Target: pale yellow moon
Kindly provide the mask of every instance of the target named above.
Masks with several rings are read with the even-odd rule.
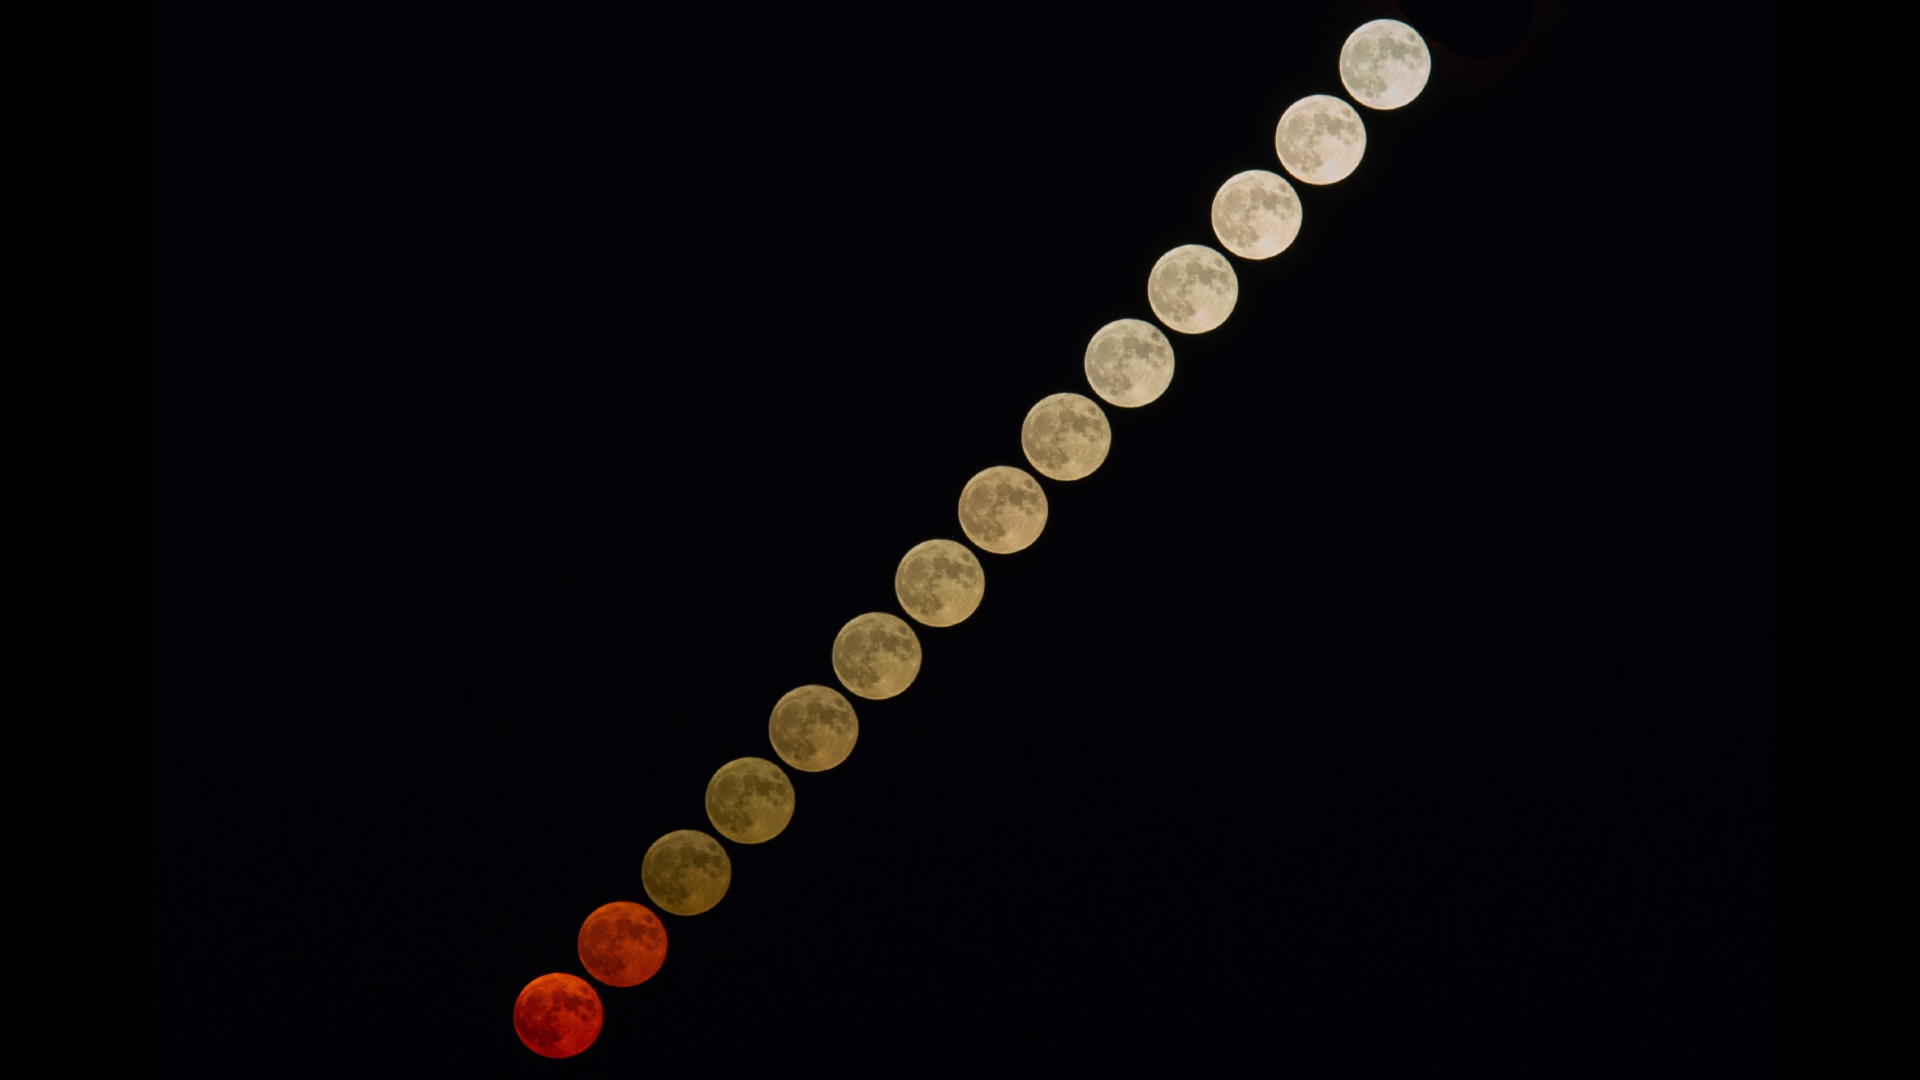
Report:
[[[1294,189],[1283,177],[1265,170],[1250,170],[1231,177],[1218,191],[1212,205],[1212,218],[1215,234],[1225,248],[1234,255],[1251,260],[1267,259],[1282,252],[1293,242],[1301,226],[1302,209]]]
[[[1104,413],[1095,402],[1079,394],[1061,393],[1044,398],[1031,409],[1022,426],[1022,445],[1029,462],[1043,475],[1055,480],[1072,481],[1089,475],[1103,463],[1110,450],[1111,432]]]
[[[861,697],[874,700],[890,698],[902,692],[913,682],[921,666],[921,649],[916,635],[904,621],[888,613],[872,612],[855,617],[841,629],[833,644],[832,663],[836,674],[847,689]]]
[[[1237,300],[1237,278],[1226,258],[1214,249],[1201,245],[1185,245],[1166,253],[1156,262],[1149,279],[1148,298],[1155,315],[1170,329],[1187,334],[1199,334],[1218,328],[1231,313]]]
[[[776,764],[761,758],[749,757],[734,760],[721,767],[710,780],[705,796],[706,809],[710,820],[723,837],[739,843],[758,844],[777,836],[790,823],[795,807],[795,791],[789,779]]]
[[[790,766],[801,771],[822,772],[847,760],[858,738],[858,721],[854,709],[844,696],[829,687],[808,684],[788,692],[776,703],[769,721],[769,738],[778,756]]]
[[[1088,345],[1084,366],[1089,385],[1104,400],[1119,407],[1132,408],[1148,404],[1160,397],[1170,384],[1174,368],[1174,356],[1168,339],[1151,323],[1135,319],[1121,319],[1108,324],[1095,333]]]
[[[984,573],[979,561],[965,546],[951,540],[935,539],[916,545],[903,558],[896,572],[895,590],[902,607],[914,620],[929,626],[942,627],[954,625],[969,617],[978,607],[984,595]]]
[[[1398,20],[1380,19],[1363,24],[1351,34],[1341,49],[1339,67],[1342,83],[1354,99],[1365,106],[1379,110],[1397,109],[1413,101],[1425,87],[1431,70],[1431,56],[1424,40],[1413,28]]]
[[[959,521],[967,537],[982,550],[998,554],[1010,554],[1030,546],[1043,531],[1047,517],[1047,500],[1037,481],[1025,471],[1009,466],[995,466],[976,474],[963,489],[959,505]]]
[[[705,912],[717,904],[727,892],[731,878],[730,860],[719,842],[706,833],[695,830],[677,830],[657,839],[645,853],[641,870],[643,888],[658,907],[672,914],[690,916]]]
[[[1330,184],[1345,178],[1353,172],[1363,156],[1366,142],[1365,128],[1358,113],[1342,99],[1326,95],[1314,95],[1298,100],[1284,112],[1276,130],[1275,143],[1277,153],[1286,171],[1301,182],[1318,185]]]

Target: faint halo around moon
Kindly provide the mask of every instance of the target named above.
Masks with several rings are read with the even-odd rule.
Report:
[[[1132,408],[1146,405],[1159,398],[1169,386],[1174,371],[1174,356],[1168,339],[1151,323],[1135,319],[1122,319],[1109,323],[1094,334],[1086,350],[1084,368],[1090,387],[1104,400],[1119,407]]]
[[[1111,430],[1103,411],[1090,399],[1075,393],[1058,393],[1043,399],[1030,410],[1022,426],[1022,445],[1029,462],[1043,475],[1055,480],[1070,481],[1090,475],[1103,463],[1110,450]]]
[[[896,572],[895,589],[900,604],[910,617],[925,625],[943,628],[966,620],[978,607],[984,595],[984,572],[977,558],[965,546],[950,540],[936,539],[918,544],[903,557]]]
[[[1242,258],[1257,260],[1269,258],[1285,250],[1297,236],[1302,220],[1302,208],[1294,189],[1283,177],[1265,170],[1250,170],[1231,177],[1218,191],[1212,205],[1212,219],[1215,235],[1229,252]]]
[[[958,515],[963,531],[978,548],[997,554],[1010,554],[1027,548],[1039,537],[1045,526],[1048,512],[1046,497],[1037,481],[1023,470],[1009,466],[995,466],[976,474],[962,490]]]
[[[603,1027],[604,1012],[599,997],[590,984],[576,976],[564,973],[553,973],[538,977],[525,986],[516,998],[513,1013],[515,1030],[524,1044],[539,1055],[550,1058],[565,1058],[579,1054],[594,1042]]]
[[[594,979],[611,986],[630,987],[645,981],[658,972],[667,953],[667,936],[659,918],[644,905],[620,900],[595,909],[584,921],[577,937],[577,950],[583,966]]]
[[[778,835],[790,823],[795,807],[795,791],[785,774],[776,764],[761,758],[750,757],[733,760],[717,770],[707,786],[705,804],[710,821],[723,836],[737,843],[748,844],[762,843]]]
[[[1397,109],[1413,101],[1425,87],[1431,70],[1431,55],[1423,38],[1410,26],[1397,20],[1379,19],[1362,25],[1349,36],[1341,50],[1339,68],[1342,82],[1353,99],[1368,107],[1379,110]]]
[[[858,736],[858,721],[854,709],[843,695],[827,686],[805,685],[788,692],[776,704],[769,719],[769,739],[779,757],[793,768],[809,772],[826,771],[845,761],[855,746]]]
[[[888,613],[870,612],[850,620],[837,635],[832,649],[832,665],[843,685],[857,696],[873,700],[890,698],[904,691],[914,680],[921,666],[921,649],[916,635],[904,621]]]
[[[1149,302],[1156,316],[1170,329],[1187,334],[1205,333],[1220,326],[1231,313],[1237,300],[1237,277],[1225,257],[1213,249],[1202,245],[1184,245],[1161,256],[1151,271],[1148,287]]]
[[[708,911],[723,898],[731,883],[731,863],[724,849],[712,836],[696,830],[678,830],[661,837],[650,846],[643,859],[641,870],[643,888],[658,907],[672,914],[690,916]]]
[[[1275,141],[1276,151],[1286,171],[1301,182],[1318,185],[1332,184],[1349,176],[1360,162],[1365,150],[1366,138],[1364,125],[1358,113],[1343,100],[1327,95],[1313,95],[1296,101],[1284,113],[1276,129]]]

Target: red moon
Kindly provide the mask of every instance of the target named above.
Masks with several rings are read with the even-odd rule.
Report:
[[[521,991],[514,1005],[514,1027],[523,1043],[536,1053],[549,1058],[571,1057],[587,1049],[597,1038],[603,1023],[603,1010],[599,997],[590,984],[574,975],[554,973],[536,978]]]
[[[661,922],[649,908],[633,902],[613,902],[596,909],[585,919],[578,936],[578,954],[589,975],[605,984],[618,987],[634,986],[652,977],[661,967],[667,951],[667,937]]]

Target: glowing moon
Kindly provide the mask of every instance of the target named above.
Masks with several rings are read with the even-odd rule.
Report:
[[[1111,443],[1111,431],[1103,411],[1090,399],[1074,393],[1060,393],[1044,398],[1031,409],[1022,426],[1022,445],[1028,459],[1036,470],[1052,479],[1067,481],[1083,478],[1097,469],[1107,457]]]
[[[976,474],[964,487],[959,506],[959,521],[967,537],[982,550],[998,554],[1010,554],[1030,546],[1043,531],[1047,517],[1047,500],[1037,481],[1023,470],[1008,466],[996,466]]]
[[[1164,325],[1184,334],[1200,334],[1219,327],[1231,313],[1237,300],[1237,277],[1225,257],[1213,249],[1202,245],[1185,245],[1166,253],[1156,263],[1149,278],[1148,297],[1151,308]]]
[[[667,936],[659,919],[651,910],[637,903],[621,901],[607,904],[595,909],[583,923],[577,938],[577,949],[583,966],[594,979],[611,986],[630,987],[646,981],[659,971],[667,951]]]
[[[513,1012],[514,1027],[522,1042],[536,1053],[549,1058],[565,1058],[579,1054],[594,1042],[601,1030],[604,1018],[603,1007],[597,994],[587,982],[571,974],[553,973],[537,978],[525,986],[517,997]]]
[[[955,625],[968,617],[978,608],[984,594],[984,573],[976,557],[964,545],[948,540],[938,539],[924,542],[912,548],[902,560],[896,572],[895,586],[897,598],[910,617],[925,625],[940,627]]]
[[[709,910],[723,898],[731,882],[731,862],[718,840],[698,830],[678,830],[655,840],[644,856],[641,871],[642,884],[649,897],[663,910],[676,915],[692,916]]]
[[[890,698],[904,691],[914,680],[921,665],[921,649],[916,635],[904,621],[888,613],[872,612],[857,617],[845,625],[836,637],[832,652],[832,665],[842,684],[856,695],[873,700]]]
[[[1158,328],[1142,320],[1122,319],[1108,324],[1095,333],[1087,348],[1084,365],[1089,384],[1102,399],[1118,407],[1131,408],[1151,403],[1165,392],[1173,375],[1174,359],[1170,344]]]
[[[1242,258],[1257,260],[1269,258],[1285,250],[1297,236],[1302,221],[1302,209],[1292,186],[1279,175],[1264,170],[1250,170],[1231,177],[1218,191],[1212,205],[1212,221],[1216,236],[1228,251]]]
[[[1342,83],[1355,100],[1373,109],[1392,110],[1408,104],[1420,94],[1427,82],[1431,66],[1431,55],[1422,37],[1408,25],[1397,20],[1379,19],[1364,24],[1351,34],[1341,49],[1339,66]]]
[[[1341,99],[1326,95],[1314,95],[1298,100],[1284,112],[1276,130],[1275,143],[1278,155],[1287,172],[1304,183],[1326,185],[1344,179],[1354,171],[1363,156],[1366,143],[1365,127],[1358,113]]]
[[[769,720],[769,738],[779,757],[791,767],[808,772],[820,772],[837,766],[850,755],[858,736],[858,722],[854,710],[844,696],[829,687],[808,684],[788,692],[776,704]]]
[[[727,839],[744,844],[762,843],[778,835],[790,823],[795,807],[795,791],[785,773],[776,765],[766,759],[749,757],[734,760],[721,767],[710,780],[705,797],[706,810],[713,825]]]

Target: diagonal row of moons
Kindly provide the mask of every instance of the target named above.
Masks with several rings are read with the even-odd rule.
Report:
[[[1281,117],[1274,140],[1280,163],[1295,179],[1314,186],[1334,183],[1353,173],[1365,151],[1366,133],[1359,113],[1340,97],[1313,95],[1294,102]],[[1149,274],[1147,293],[1152,312],[1169,330],[1193,336],[1221,326],[1236,305],[1239,284],[1231,263],[1213,247],[1192,244],[1164,253]],[[1342,83],[1357,102],[1374,109],[1401,108],[1424,90],[1432,61],[1425,42],[1411,27],[1394,20],[1376,20],[1357,28],[1342,47],[1339,66]],[[1249,261],[1269,258],[1288,248],[1301,228],[1302,208],[1291,183],[1273,172],[1253,169],[1227,179],[1210,208],[1214,234],[1226,250]],[[1169,339],[1152,323],[1130,318],[1110,322],[1092,336],[1083,365],[1090,389],[1112,406],[1134,409],[1157,400],[1171,384],[1175,359]],[[1049,515],[1045,491],[1030,472],[1004,464],[983,470],[966,483],[957,506],[961,529],[977,549],[999,556],[1024,550],[1040,537]],[[844,689],[868,701],[894,697],[912,685],[922,665],[921,645],[912,625],[892,613],[868,612],[849,621],[836,635],[830,659]],[[1055,482],[1085,478],[1101,466],[1110,448],[1111,431],[1101,405],[1080,394],[1060,392],[1033,405],[1022,426],[1021,443],[1031,468]],[[984,595],[985,572],[972,550],[952,540],[934,539],[908,550],[895,571],[895,592],[903,612],[926,627],[960,624],[977,609]],[[791,768],[822,772],[845,762],[858,740],[858,717],[845,695],[827,685],[803,685],[783,695],[772,711],[767,730],[775,754]],[[706,785],[705,808],[715,830],[732,842],[757,845],[782,833],[796,808],[794,788],[779,764],[746,756],[723,765]],[[719,840],[700,830],[682,829],[656,839],[642,859],[641,880],[648,897],[663,911],[684,917],[709,911],[725,896],[731,881],[731,861]],[[664,925],[643,905],[617,901],[591,913],[578,937],[580,960],[594,979],[611,986],[634,986],[657,973],[667,951]],[[524,1043],[546,1057],[572,1056],[597,1038],[601,1015],[597,994],[577,976],[553,973],[530,982],[516,1001],[515,1025]]]

